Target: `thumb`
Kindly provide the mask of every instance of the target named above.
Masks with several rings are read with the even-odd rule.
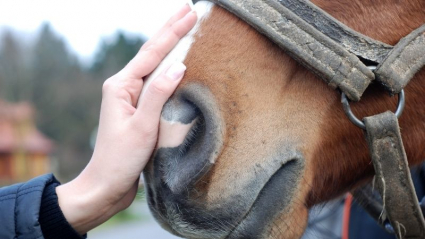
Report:
[[[186,67],[183,63],[177,62],[172,65],[149,84],[147,86],[146,92],[142,95],[135,115],[138,120],[142,120],[142,125],[147,125],[158,124],[161,112],[163,107],[165,103],[173,93],[183,77]]]

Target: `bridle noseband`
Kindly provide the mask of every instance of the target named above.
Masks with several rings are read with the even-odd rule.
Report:
[[[353,191],[353,196],[357,199],[366,201],[364,207],[384,228],[396,234],[397,238],[425,238],[425,221],[418,203],[412,181],[405,152],[401,138],[398,120],[404,107],[404,94],[403,89],[413,77],[425,64],[425,24],[401,39],[394,47],[363,35],[346,26],[307,0],[210,0],[236,15],[266,36],[293,58],[327,82],[331,87],[339,89],[342,93],[342,103],[348,118],[356,125],[365,130],[370,152],[375,170],[374,183],[379,192],[379,198],[369,185]],[[352,113],[349,106],[349,101],[359,101],[362,95],[371,82],[380,82],[391,95],[399,94],[399,105],[395,114],[389,111],[359,120]],[[364,62],[375,64],[377,69],[369,69]]]

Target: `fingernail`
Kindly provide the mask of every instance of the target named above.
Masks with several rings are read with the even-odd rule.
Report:
[[[183,76],[186,69],[186,67],[183,63],[179,62],[177,62],[172,65],[171,66],[166,72],[166,76],[170,78],[170,79],[175,81],[180,80]]]

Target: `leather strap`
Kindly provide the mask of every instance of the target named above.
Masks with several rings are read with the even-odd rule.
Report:
[[[425,66],[425,24],[420,27],[405,37],[400,40],[382,63],[375,69],[376,80],[380,81],[392,94],[398,93],[408,84],[410,80],[421,68]]]
[[[401,137],[397,118],[392,112],[388,111],[374,116],[364,118],[364,122],[366,127],[366,134],[370,152],[375,170],[374,184],[377,188],[383,200],[383,210],[380,216],[382,221],[388,218],[398,238],[415,239],[421,239],[425,238],[425,222],[422,214],[419,205],[411,177],[406,156]]]
[[[228,10],[249,24],[261,33],[265,35],[288,53],[292,57],[306,67],[314,72],[321,78],[334,88],[338,88],[345,93],[350,100],[358,101],[365,90],[374,78],[374,74],[361,62],[357,56],[349,52],[343,47],[329,37],[316,29],[277,1],[271,0],[246,0],[242,1],[238,0],[210,0]]]
[[[380,63],[386,57],[393,47],[392,46],[371,38],[351,29],[315,5],[309,1],[301,0],[277,0],[283,5],[305,21],[330,38],[342,46],[350,52],[358,56],[373,62]]]

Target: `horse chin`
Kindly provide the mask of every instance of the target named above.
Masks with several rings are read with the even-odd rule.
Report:
[[[282,225],[289,225],[287,220],[281,221],[282,216],[293,219],[296,215],[289,208],[297,204],[296,199],[297,188],[299,188],[301,176],[304,170],[304,160],[299,158],[294,158],[287,161],[271,175],[256,195],[252,195],[250,188],[238,189],[242,191],[240,196],[234,199],[230,199],[223,200],[223,205],[215,209],[206,209],[208,202],[200,201],[193,198],[185,198],[180,195],[172,193],[169,187],[163,184],[162,188],[157,188],[152,193],[152,188],[148,187],[148,202],[152,212],[163,228],[175,235],[187,238],[226,238],[230,239],[243,238],[294,238],[292,229],[288,228],[282,230]],[[239,206],[247,204],[240,201],[249,201],[254,198],[247,207],[243,208]],[[146,178],[147,183],[153,180],[151,178]]]
[[[285,164],[273,174],[261,190],[251,207],[244,217],[234,229],[230,233],[226,238],[233,239],[240,238],[276,238],[276,234],[272,237],[270,236],[275,233],[276,227],[278,227],[279,234],[279,238],[294,238],[292,237],[287,237],[288,232],[279,227],[279,220],[284,214],[288,212],[288,206],[294,203],[295,199],[294,196],[298,187],[300,178],[304,164],[303,160],[297,159],[292,159]]]

